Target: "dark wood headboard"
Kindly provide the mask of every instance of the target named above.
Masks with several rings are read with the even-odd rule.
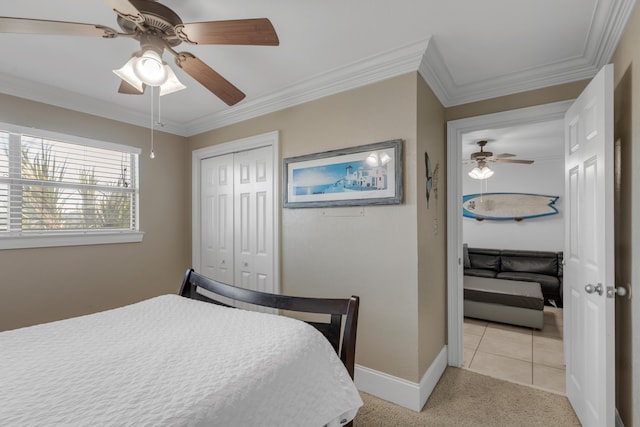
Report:
[[[266,293],[237,287],[214,280],[197,273],[189,268],[184,277],[180,292],[181,296],[222,305],[229,306],[225,303],[201,294],[195,290],[199,287],[215,294],[235,300],[260,306],[297,312],[325,314],[330,316],[330,322],[326,323],[318,322],[306,322],[317,328],[329,341],[344,364],[353,380],[354,374],[356,339],[359,305],[359,297],[353,296],[347,299],[336,299],[299,297]],[[341,327],[344,319],[344,328]]]

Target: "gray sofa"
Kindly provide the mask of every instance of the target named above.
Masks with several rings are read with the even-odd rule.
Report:
[[[507,250],[483,248],[471,248],[464,244],[464,275],[471,276],[530,282],[539,282],[546,304],[562,307],[563,287],[563,252],[518,250]]]

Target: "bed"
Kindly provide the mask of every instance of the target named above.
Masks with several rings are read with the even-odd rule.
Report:
[[[164,295],[126,306],[98,313],[0,333],[0,418],[2,425],[181,426],[241,425],[246,426],[341,426],[350,424],[363,402],[353,382],[353,374],[359,298],[321,299],[268,294],[227,285],[187,270],[179,294]],[[278,311],[313,313],[314,321],[304,322],[293,317],[230,307],[230,301],[248,303]],[[318,312],[327,320],[317,321]]]

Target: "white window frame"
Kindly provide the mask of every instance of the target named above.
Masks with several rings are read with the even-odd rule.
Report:
[[[144,233],[140,231],[139,213],[140,209],[138,174],[136,174],[136,181],[135,185],[138,190],[137,197],[136,220],[137,230],[74,231],[51,231],[22,233],[18,235],[0,235],[0,250],[9,249],[87,245],[103,244],[134,243],[142,241]],[[0,122],[0,129],[11,133],[22,134],[94,147],[119,151],[141,155],[140,148],[130,146],[49,131]]]

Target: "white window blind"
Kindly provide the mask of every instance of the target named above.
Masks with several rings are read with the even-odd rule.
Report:
[[[86,236],[138,232],[138,149],[130,147],[12,126],[0,123],[0,239],[27,239],[39,236]],[[67,244],[84,244],[76,239]],[[16,247],[15,245],[0,245],[0,247]],[[23,244],[17,247],[31,247]],[[112,238],[104,243],[112,243]]]

